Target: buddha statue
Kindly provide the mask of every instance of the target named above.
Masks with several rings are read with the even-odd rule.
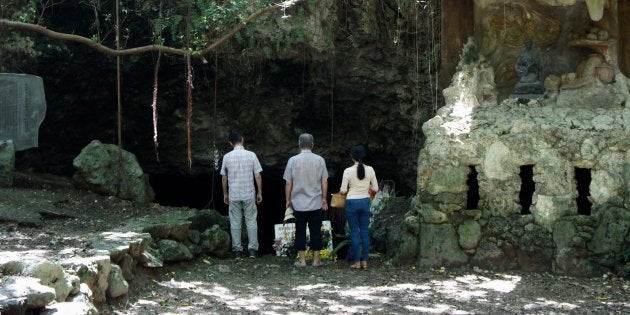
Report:
[[[533,99],[542,99],[545,92],[544,84],[538,78],[541,72],[540,57],[533,47],[533,43],[531,40],[526,43],[526,48],[518,57],[515,67],[516,74],[518,81],[515,86],[512,98]]]

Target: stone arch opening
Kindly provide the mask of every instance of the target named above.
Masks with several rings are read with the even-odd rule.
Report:
[[[467,195],[467,199],[466,208],[467,210],[478,209],[479,202],[480,198],[479,192],[478,173],[475,165],[469,165],[469,171],[466,183],[468,188]]]
[[[576,201],[578,214],[585,215],[590,215],[591,213],[592,202],[588,198],[590,195],[590,191],[589,187],[591,182],[591,169],[585,168],[581,168],[575,167],[575,173],[576,187],[578,194]]]
[[[532,204],[533,194],[535,190],[535,183],[533,179],[533,169],[534,165],[524,165],[520,167],[520,171],[519,175],[521,179],[521,188],[519,194],[519,203],[521,207],[521,214],[531,214],[530,208]]]

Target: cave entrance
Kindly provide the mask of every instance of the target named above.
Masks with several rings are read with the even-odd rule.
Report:
[[[223,203],[223,197],[220,173],[208,174],[193,176],[171,175],[154,174],[150,175],[150,182],[155,194],[155,202],[165,206],[182,207],[201,209],[215,209],[223,215],[228,215],[228,206]],[[257,220],[258,226],[259,254],[275,254],[272,247],[274,239],[274,224],[281,223],[284,217],[285,207],[284,189],[285,183],[282,177],[282,171],[264,170],[262,174],[263,184],[263,201],[258,207],[258,216]]]
[[[576,187],[578,194],[576,201],[577,206],[578,214],[585,215],[590,215],[591,211],[592,203],[588,198],[590,195],[590,191],[589,187],[591,182],[591,170],[586,168],[581,168],[575,167],[575,173]]]
[[[519,175],[521,179],[521,188],[519,194],[519,203],[521,207],[521,214],[531,214],[530,208],[532,204],[533,194],[535,190],[535,183],[533,179],[533,169],[534,165],[524,165],[520,167],[520,171]]]
[[[479,199],[480,201],[479,190],[478,177],[478,173],[475,165],[470,165],[469,170],[468,177],[466,183],[468,188],[467,195],[467,203],[466,208],[467,210],[478,209]]]
[[[216,175],[210,174],[205,174],[193,176],[189,176],[165,174],[150,174],[149,179],[150,183],[155,193],[155,198],[154,202],[165,206],[180,207],[186,207],[198,209],[212,208],[218,210],[223,214],[227,214],[227,207],[223,207],[221,187],[221,177],[217,172]]]

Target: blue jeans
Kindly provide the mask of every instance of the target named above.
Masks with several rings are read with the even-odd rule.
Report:
[[[371,215],[370,208],[370,198],[363,198],[361,199],[347,199],[346,201],[345,210],[349,225],[352,248],[355,260],[356,261],[367,261],[369,256],[370,240],[368,232],[369,224],[369,220]],[[362,251],[358,251],[360,247]]]

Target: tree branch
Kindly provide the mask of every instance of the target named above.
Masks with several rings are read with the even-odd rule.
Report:
[[[167,54],[183,56],[188,55],[192,57],[202,58],[220,47],[233,37],[249,23],[261,16],[282,8],[286,8],[305,0],[288,0],[260,10],[252,14],[232,29],[232,30],[212,44],[199,51],[190,52],[189,50],[181,48],[175,48],[167,46],[155,44],[119,50],[108,47],[83,36],[53,31],[36,24],[13,21],[4,19],[0,19],[0,31],[3,27],[10,29],[39,33],[50,38],[58,40],[74,42],[85,45],[103,54],[110,56],[124,56],[141,54],[151,52],[161,52]]]

